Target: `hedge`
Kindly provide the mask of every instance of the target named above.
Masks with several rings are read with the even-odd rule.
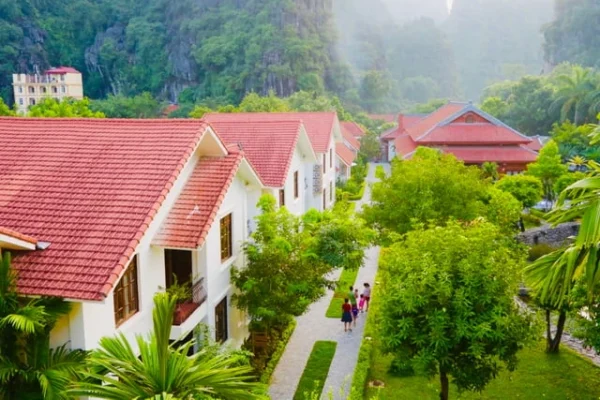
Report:
[[[282,333],[281,338],[277,344],[275,349],[271,356],[271,357],[260,377],[260,382],[262,383],[269,384],[273,373],[276,367],[284,352],[288,342],[294,331],[297,323],[295,319],[292,319],[288,326]]]
[[[356,201],[361,200],[364,194],[366,186],[366,180],[362,182],[361,187],[358,193],[354,195],[349,195],[348,198],[349,201]]]

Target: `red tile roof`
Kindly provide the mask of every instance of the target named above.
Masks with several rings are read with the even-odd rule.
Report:
[[[340,122],[342,129],[346,129],[346,131],[350,133],[353,137],[360,137],[365,136],[366,132],[360,125],[355,122],[351,121],[343,121],[341,122]]]
[[[407,133],[398,137],[395,141],[395,151],[397,155],[404,156],[410,153],[416,149],[417,145]]]
[[[408,128],[414,125],[422,119],[428,115],[424,114],[400,114],[398,117],[398,123],[396,127],[391,129],[387,131],[381,135],[381,139],[385,141],[389,141],[397,138],[402,135],[406,134]]]
[[[272,121],[302,121],[311,141],[315,153],[327,153],[332,137],[333,128],[337,118],[336,112],[288,112],[286,113],[211,113],[205,115],[204,119],[210,123],[221,122],[245,122]]]
[[[271,187],[284,187],[288,173],[301,132],[302,124],[301,120],[259,122],[237,121],[213,121],[212,116],[206,119],[221,138],[225,144],[241,144],[247,158],[254,168],[265,185]]]
[[[446,125],[437,126],[417,140],[421,144],[478,144],[482,145],[489,144],[526,144],[532,141],[528,138],[517,134],[510,129],[502,125],[496,125],[489,123],[474,123],[470,124],[466,123],[454,123]]]
[[[191,249],[195,249],[203,245],[205,239],[216,217],[222,203],[244,157],[244,152],[236,151],[231,151],[228,156],[219,158],[213,157],[201,159],[192,174],[169,214],[159,233],[154,240],[153,244],[165,247]]]
[[[22,234],[18,232],[8,228],[0,226],[0,234],[1,234],[17,239],[33,244],[37,244],[38,240],[30,236]]]
[[[49,295],[75,299],[100,300],[108,293],[133,255],[135,249],[182,169],[206,131],[206,123],[196,120],[144,120],[0,118],[0,225],[50,243],[48,249],[21,253],[14,257],[14,264],[19,274],[18,286],[21,293],[28,295]]]
[[[459,159],[469,164],[480,164],[484,162],[511,163],[524,164],[534,162],[538,156],[536,152],[526,148],[526,146],[464,146],[460,147],[456,146],[450,146],[441,148],[442,152],[454,154]]]
[[[544,146],[544,142],[542,137],[538,135],[536,136],[531,137],[531,142],[526,145],[529,149],[539,152],[542,148]]]
[[[415,140],[416,140],[436,125],[442,122],[451,116],[459,112],[467,106],[465,103],[452,103],[452,102],[443,106],[437,110],[421,119],[409,127],[406,128],[406,132]]]
[[[361,145],[360,141],[347,130],[344,125],[342,125],[341,130],[343,139],[352,147],[356,150],[358,151],[359,150]]]
[[[61,67],[52,68],[46,71],[45,70],[45,74],[58,74],[60,75],[68,73],[80,73],[79,71],[72,67],[60,66]]]
[[[356,154],[345,145],[342,143],[336,143],[336,153],[341,160],[347,165],[352,167],[352,164],[356,158]]]

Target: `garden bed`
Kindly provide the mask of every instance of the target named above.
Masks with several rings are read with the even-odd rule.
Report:
[[[312,398],[316,394],[318,399],[323,390],[336,349],[337,343],[333,341],[316,341],[300,380],[294,396],[294,400],[304,400]]]

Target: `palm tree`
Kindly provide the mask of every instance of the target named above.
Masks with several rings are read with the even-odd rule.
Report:
[[[587,159],[586,161],[585,157],[578,155],[576,155],[572,157],[568,160],[569,170],[578,171],[582,171],[586,169]]]
[[[591,69],[575,66],[570,74],[563,74],[557,77],[558,88],[556,94],[556,99],[551,106],[551,112],[560,109],[562,122],[572,116],[574,125],[579,125],[585,122],[591,114],[598,111],[598,107],[600,104],[600,91],[594,81],[594,76]]]
[[[11,267],[10,253],[5,253],[0,259],[0,399],[31,399],[58,400],[74,398],[66,394],[71,382],[76,379],[85,359],[85,353],[81,351],[69,351],[65,345],[55,349],[50,349],[49,342],[50,332],[59,317],[69,312],[68,304],[57,298],[27,299],[20,298],[16,290],[16,273]]]
[[[159,293],[154,297],[153,330],[146,341],[142,336],[136,336],[136,344],[139,351],[139,356],[123,334],[113,337],[101,338],[99,349],[91,353],[88,362],[91,369],[84,374],[90,379],[80,383],[71,392],[76,395],[118,400],[125,399],[204,399],[212,396],[225,399],[259,399],[265,396],[259,393],[264,389],[261,384],[253,382],[252,368],[246,365],[238,366],[238,360],[225,353],[217,354],[203,350],[191,356],[186,356],[195,342],[191,341],[179,346],[168,343],[177,299],[165,293]]]

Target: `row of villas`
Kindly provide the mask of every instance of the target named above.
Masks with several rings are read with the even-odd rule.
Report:
[[[218,342],[239,346],[247,335],[248,318],[231,303],[234,288],[229,280],[232,267],[243,268],[246,262],[241,246],[251,236],[258,211],[256,204],[262,194],[269,193],[292,212],[299,215],[312,208],[323,210],[334,206],[336,180],[347,178],[360,143],[338,120],[336,113],[280,113],[276,114],[211,114],[200,120],[37,119],[27,118],[0,118],[0,236],[0,251],[11,251],[18,276],[18,290],[26,296],[59,296],[72,304],[71,313],[62,319],[51,333],[51,347],[67,343],[68,347],[88,350],[97,347],[101,337],[121,332],[131,339],[150,330],[154,294],[175,284],[191,284],[190,301],[178,307],[171,332],[172,340],[191,336],[200,324],[206,324]]]

